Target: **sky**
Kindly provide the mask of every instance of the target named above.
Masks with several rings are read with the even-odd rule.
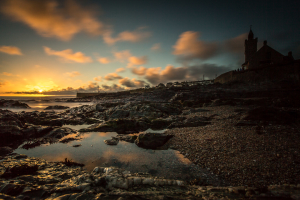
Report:
[[[213,79],[217,76],[231,70],[238,69],[244,61],[244,42],[247,37],[251,24],[254,37],[258,37],[258,50],[262,45],[264,40],[268,40],[268,45],[286,56],[291,50],[295,59],[300,59],[300,31],[298,10],[300,6],[300,1],[290,0],[283,1],[269,0],[255,0],[249,1],[225,0],[221,1],[213,0],[208,1],[174,0],[126,0],[84,0],[1,0],[0,9],[0,95],[20,95],[33,94],[56,95],[73,95],[77,92],[103,92],[127,90],[143,87],[146,85],[155,86],[160,83],[189,81]]]

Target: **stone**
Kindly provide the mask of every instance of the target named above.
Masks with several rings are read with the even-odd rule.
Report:
[[[108,145],[117,145],[119,142],[120,141],[116,138],[111,138],[113,139],[104,140],[104,144],[105,143]]]
[[[135,144],[140,147],[148,149],[155,149],[162,146],[163,145],[173,136],[161,133],[140,133],[135,141]]]
[[[67,106],[55,105],[53,106],[49,106],[45,108],[45,110],[49,110],[58,109],[66,109],[70,108]]]
[[[10,147],[6,146],[4,147],[0,147],[0,156],[4,156],[8,154],[13,152],[13,149]]]

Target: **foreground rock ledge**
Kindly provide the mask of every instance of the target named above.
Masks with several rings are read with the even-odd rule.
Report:
[[[74,166],[68,167],[64,162],[48,162],[45,160],[37,158],[31,158],[24,155],[13,154],[2,158],[0,165],[1,169],[0,190],[0,199],[29,199],[33,198],[38,199],[269,199],[300,199],[300,184],[296,185],[291,185],[271,186],[263,188],[247,187],[219,187],[190,185],[183,181],[154,177],[146,173],[135,173],[133,174],[128,171],[112,167],[103,168],[98,166],[91,172],[87,172],[78,166]],[[9,171],[7,167],[11,168],[22,165],[26,165],[37,170],[18,172],[20,176],[2,176]]]

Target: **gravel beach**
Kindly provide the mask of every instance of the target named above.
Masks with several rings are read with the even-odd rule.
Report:
[[[186,157],[194,163],[203,168],[205,168],[223,180],[225,185],[229,185],[236,186],[240,185],[249,186],[263,186],[277,184],[296,184],[300,182],[300,147],[299,143],[300,139],[299,128],[296,122],[288,125],[280,124],[261,124],[249,126],[236,126],[246,114],[249,110],[255,108],[252,106],[218,106],[214,107],[201,107],[207,111],[202,111],[184,115],[183,116],[188,118],[201,117],[211,117],[211,124],[204,126],[168,129],[166,133],[175,136],[166,143],[166,145],[181,152]]]

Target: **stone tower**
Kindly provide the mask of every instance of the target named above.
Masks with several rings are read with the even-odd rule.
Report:
[[[250,29],[248,36],[248,39],[245,40],[245,45],[244,43],[245,49],[245,63],[246,63],[251,60],[251,59],[256,52],[257,52],[257,46],[258,38],[255,38],[254,40],[254,35],[251,29],[251,26]]]

